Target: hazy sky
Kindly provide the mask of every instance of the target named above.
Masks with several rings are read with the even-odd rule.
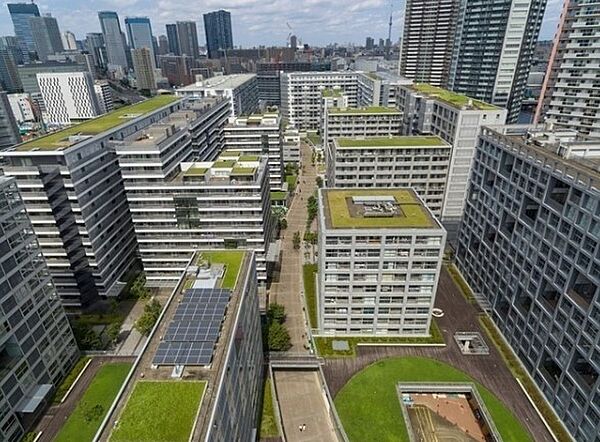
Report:
[[[335,42],[342,43],[351,42],[363,44],[367,35],[377,38],[387,38],[390,0],[36,0],[42,13],[50,12],[57,18],[61,31],[69,30],[75,33],[78,39],[83,39],[86,32],[100,32],[97,14],[98,10],[114,10],[120,15],[122,26],[125,16],[147,16],[151,19],[154,35],[165,34],[164,24],[180,20],[196,20],[198,27],[199,40],[201,45],[205,42],[202,14],[209,11],[220,9],[230,10],[232,17],[234,46],[250,47],[260,45],[285,45],[288,34],[293,31],[302,42],[319,45]],[[540,38],[552,39],[563,0],[548,0],[548,6]],[[9,1],[3,0],[0,10],[0,35],[12,35],[14,31],[6,5]],[[397,40],[400,35],[404,4],[404,0],[394,0],[393,5],[394,13],[393,40]],[[290,24],[291,32],[286,23]]]

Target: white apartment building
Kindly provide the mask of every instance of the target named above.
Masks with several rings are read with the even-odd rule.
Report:
[[[71,72],[67,73],[40,73],[36,75],[45,108],[42,116],[45,123],[50,125],[65,126],[84,120],[94,118],[102,113],[96,95],[93,78],[89,72]]]
[[[198,98],[211,97],[225,97],[230,99],[231,111],[231,116],[237,116],[248,115],[254,112],[258,109],[259,100],[258,93],[258,82],[256,74],[235,74],[218,76],[202,80],[190,85],[182,87],[176,90],[176,95],[186,97],[194,97]]]
[[[438,219],[441,217],[452,149],[451,145],[437,136],[398,136],[375,138],[337,138],[327,145],[326,154],[327,176],[327,186],[337,188],[385,188],[408,187],[413,188],[431,211]]]
[[[300,147],[301,139],[299,131],[293,125],[287,124],[284,129],[283,138],[283,161],[284,167],[289,163],[300,164]]]
[[[412,80],[402,77],[391,72],[382,70],[374,72],[362,72],[357,76],[358,86],[358,97],[357,101],[359,106],[371,106],[396,107],[396,98],[398,86],[412,84]]]
[[[349,106],[356,107],[358,103],[358,77],[359,73],[350,71],[338,72],[331,71],[327,72],[292,72],[282,73],[280,77],[281,87],[281,109],[284,118],[300,130],[317,130],[320,124],[323,89],[340,88],[347,97]]]
[[[447,233],[413,190],[404,188],[370,189],[343,189],[331,188],[319,190],[319,214],[318,333],[324,335],[343,336],[354,335],[413,336],[428,336]]]
[[[16,93],[12,94],[8,94],[8,99],[13,114],[18,124],[21,124],[25,122],[31,122],[35,121],[35,115],[33,110],[32,101],[30,95],[26,93]]]
[[[247,117],[232,117],[224,130],[225,147],[228,151],[237,152],[247,156],[257,158],[261,155],[268,156],[269,178],[271,190],[281,190],[284,176],[283,151],[283,121],[277,110],[266,112],[262,114],[254,114]]]
[[[353,108],[348,108],[330,107],[324,106],[322,111],[323,113],[323,124],[321,128],[321,132],[323,139],[327,144],[332,142],[334,138],[345,137],[349,138],[354,137],[380,137],[397,135],[401,135],[402,121],[402,113],[395,108],[376,106]]]
[[[148,283],[153,286],[165,286],[176,285],[194,252],[200,249],[250,249],[256,251],[258,279],[265,282],[267,273],[266,258],[272,231],[267,157],[224,152],[214,161],[195,161],[190,133],[187,129],[188,120],[195,117],[189,111],[179,111],[150,127],[114,145],[118,158],[139,247],[139,251]]]
[[[97,80],[94,84],[94,88],[101,111],[103,113],[111,112],[114,108],[112,94],[110,86],[108,82],[104,80],[103,81]]]
[[[437,135],[453,146],[449,169],[441,220],[448,232],[449,240],[454,240],[464,210],[467,186],[478,137],[482,127],[487,125],[504,124],[507,117],[506,110],[447,90],[426,84],[419,83],[411,86],[400,86],[398,97],[398,107],[403,116],[402,135]]]

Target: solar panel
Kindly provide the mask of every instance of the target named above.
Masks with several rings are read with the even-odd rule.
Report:
[[[188,289],[183,295],[169,325],[155,354],[153,362],[156,365],[206,365],[210,364],[215,346],[220,334],[221,326],[224,319],[231,294],[230,290],[224,289],[202,289]]]

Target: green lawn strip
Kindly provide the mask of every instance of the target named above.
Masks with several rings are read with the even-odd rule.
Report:
[[[66,422],[56,437],[55,442],[91,441],[119,391],[131,367],[131,363],[107,363],[101,367],[80,400],[75,409]]]
[[[124,320],[126,315],[120,313],[94,314],[84,314],[77,317],[73,319],[75,322],[92,326],[97,325],[106,325],[114,323],[122,323]]]
[[[346,433],[351,442],[360,441],[409,441],[408,433],[402,417],[402,411],[396,389],[397,384],[403,382],[474,382],[500,434],[505,442],[513,441],[518,442],[533,441],[532,437],[513,414],[490,392],[467,375],[451,366],[432,359],[416,357],[406,357],[381,360],[357,373],[340,391],[335,398],[334,402]]]
[[[285,178],[286,183],[287,181],[288,186],[288,190],[289,192],[293,192],[295,190],[297,183],[297,175],[287,175]]]
[[[309,315],[309,319],[311,328],[318,328],[317,319],[317,312],[316,283],[315,278],[317,271],[317,264],[305,264],[303,267],[304,292]]]
[[[336,337],[314,337],[318,355],[329,358],[344,357],[354,357],[356,354],[356,347],[360,344],[364,345],[373,344],[410,345],[445,344],[443,336],[436,322],[433,321],[430,329],[431,337],[403,337],[381,336],[349,337],[340,336]],[[332,345],[332,341],[347,341],[349,345],[349,350],[337,351],[333,350]]]
[[[92,358],[88,357],[81,357],[63,381],[57,388],[54,393],[52,401],[53,404],[59,404],[66,393],[71,387],[88,362]]]
[[[469,286],[458,269],[455,264],[446,265],[446,269],[457,286],[459,287],[460,291],[464,297],[469,303],[474,304],[477,302]]]
[[[315,146],[320,145],[321,143],[321,138],[318,134],[314,133],[307,133],[307,137],[310,142]]]
[[[244,251],[232,250],[227,250],[225,251],[202,251],[201,255],[204,259],[208,259],[213,264],[221,264],[225,265],[225,273],[222,282],[221,287],[233,290],[235,288],[243,257],[245,253]]]
[[[521,365],[517,357],[507,345],[500,335],[500,333],[490,317],[486,315],[481,315],[479,319],[480,324],[496,347],[514,376],[519,380],[552,430],[556,438],[561,441],[567,441],[572,440],[560,421],[546,400],[536,387],[534,382]]]
[[[279,431],[277,423],[277,419],[274,411],[274,407],[271,384],[271,380],[267,377],[265,380],[263,395],[263,404],[260,429],[260,438],[270,438],[279,436]]]
[[[201,381],[138,381],[110,437],[110,442],[153,442],[157,441],[182,442],[188,441],[202,398],[206,383]]]

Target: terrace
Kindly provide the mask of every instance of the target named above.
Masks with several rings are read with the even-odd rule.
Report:
[[[332,108],[328,111],[330,115],[379,115],[377,114],[386,115],[401,115],[401,113],[398,109],[389,107],[373,106],[368,107],[354,108]]]
[[[418,198],[413,190],[409,189],[358,189],[350,190],[328,189],[322,191],[321,201],[324,206],[325,221],[328,228],[339,229],[415,228],[432,228],[439,226],[422,202]]]
[[[415,91],[432,98],[438,99],[459,109],[467,108],[471,108],[479,110],[495,110],[499,109],[498,107],[479,100],[473,99],[467,96],[441,88],[424,83],[416,83],[410,87]]]
[[[97,135],[124,124],[157,110],[180,99],[181,98],[170,95],[160,95],[133,105],[124,107],[99,117],[67,128],[16,146],[16,150],[21,151],[28,151],[36,149],[43,150],[60,150],[69,147],[75,143],[68,138],[82,136],[84,137]]]
[[[405,147],[430,147],[449,146],[448,143],[437,136],[396,136],[394,137],[355,138],[337,138],[333,141],[337,142],[336,146],[342,148],[382,148]]]

